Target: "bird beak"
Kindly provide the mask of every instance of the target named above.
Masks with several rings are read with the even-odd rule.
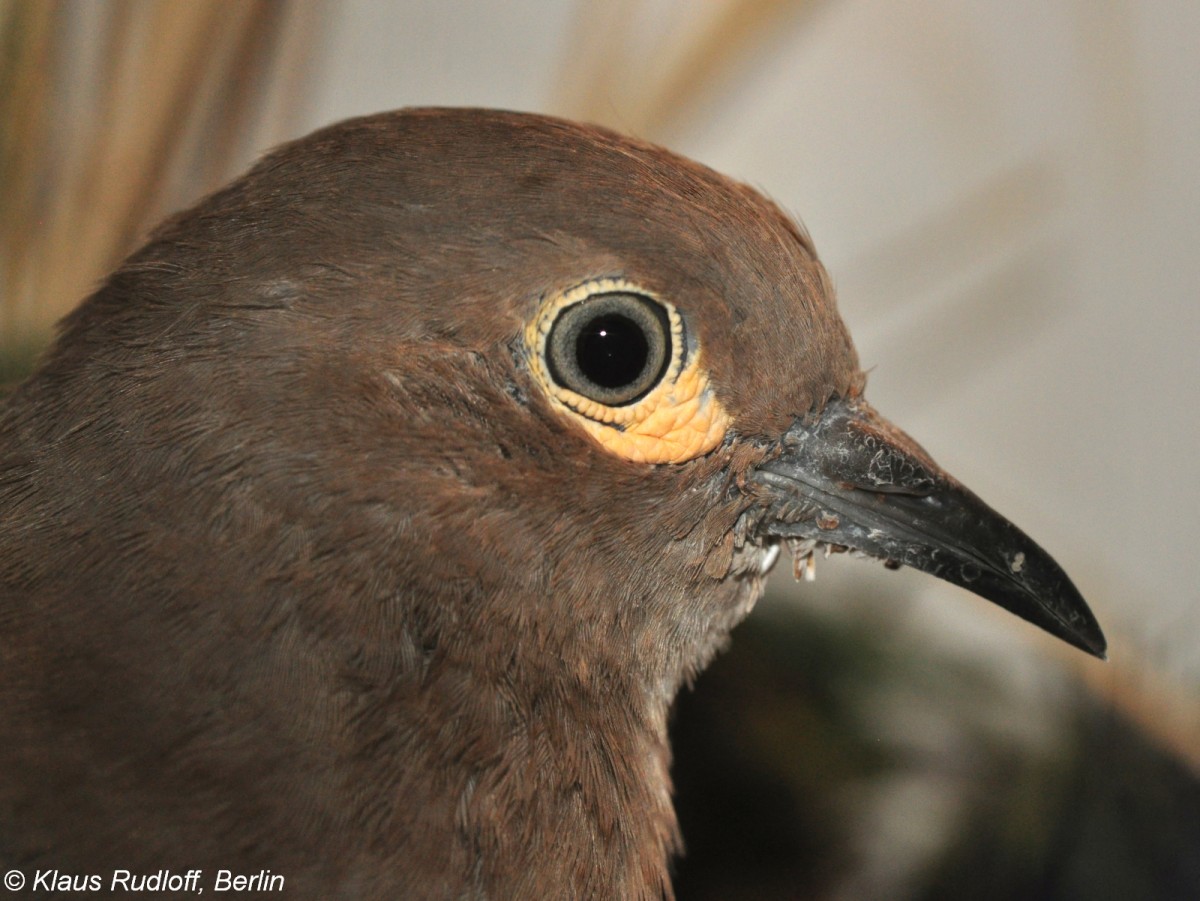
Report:
[[[1025,534],[946,473],[914,441],[861,401],[836,399],[817,417],[797,420],[783,436],[780,454],[766,461],[747,476],[747,487],[766,507],[758,528],[764,537],[788,540],[801,556],[821,546],[859,551],[894,566],[907,565],[968,589],[1098,658],[1105,658],[1106,641],[1092,612],[1061,567]]]

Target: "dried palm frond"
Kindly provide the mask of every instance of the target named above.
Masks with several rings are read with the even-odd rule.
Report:
[[[297,58],[309,50],[322,5],[261,0],[231,3],[220,0],[119,0],[103,4],[12,0],[0,7],[0,136],[0,194],[9,200],[0,207],[0,350],[42,344],[54,323],[132,248],[158,218],[220,184],[256,154],[285,134],[298,109]]]

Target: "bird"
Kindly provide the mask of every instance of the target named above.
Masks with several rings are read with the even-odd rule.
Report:
[[[0,864],[63,894],[81,877],[241,879],[244,891],[302,899],[672,899],[671,862],[683,846],[672,807],[668,721],[674,698],[728,642],[785,546],[802,567],[820,549],[844,550],[931,573],[996,603],[1083,651],[1103,658],[1106,639],[1079,591],[1046,552],[952,477],[865,401],[865,377],[810,234],[760,192],[646,141],[549,116],[477,109],[417,108],[346,120],[271,151],[244,176],[165,222],[63,321],[39,367],[4,400],[0,425]]]

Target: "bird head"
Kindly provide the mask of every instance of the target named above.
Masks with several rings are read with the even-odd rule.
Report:
[[[156,710],[105,739],[110,750],[138,735],[140,760],[234,754],[238,771],[286,781],[289,761],[320,744],[371,784],[450,785],[440,766],[462,765],[454,809],[469,810],[482,773],[496,773],[491,798],[517,795],[513,746],[538,759],[542,740],[564,752],[569,780],[586,797],[606,797],[588,781],[641,766],[637,748],[587,757],[576,738],[646,731],[665,786],[664,716],[679,686],[703,666],[753,604],[782,543],[802,556],[826,545],[921,569],[982,595],[1079,647],[1102,656],[1105,639],[1076,589],[1047,554],[938,467],[918,445],[868,407],[857,358],[810,237],[760,193],[640,140],[545,117],[473,110],[413,110],[344,122],[277,150],[238,181],[168,222],[70,317],[43,367],[14,395],[5,414],[6,510],[4,596],[31,593],[54,619],[56,684],[78,680],[126,690],[123,710]],[[193,743],[244,708],[269,721],[278,766],[226,736],[196,751]],[[397,811],[359,790],[354,822],[386,823]],[[670,845],[665,789],[652,788],[658,844]],[[571,792],[525,798],[547,806]]]
[[[1100,630],[1066,575],[1042,550],[942,471],[916,443],[876,414],[862,397],[864,379],[825,272],[806,233],[758,192],[656,146],[552,118],[482,111],[416,110],[345,122],[282,148],[238,182],[170,222],[70,319],[48,368],[76,387],[66,404],[93,418],[97,407],[110,407],[100,426],[129,451],[114,465],[163,504],[150,519],[177,517],[181,505],[209,511],[191,554],[220,540],[239,545],[320,596],[334,618],[397,593],[442,644],[469,649],[502,635],[533,662],[641,673],[668,694],[698,669],[751,604],[780,541],[804,555],[819,547],[846,548],[926,571],[972,590],[1094,654],[1104,653]],[[188,472],[187,485],[163,476]]]

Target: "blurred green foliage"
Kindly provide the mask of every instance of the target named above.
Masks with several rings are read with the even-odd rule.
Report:
[[[44,348],[41,342],[27,340],[0,344],[0,391],[10,388],[25,378],[32,370]]]
[[[1183,765],[1079,686],[1070,693],[1050,747],[1011,738],[1005,727],[996,684],[986,665],[922,658],[864,620],[817,615],[798,604],[767,600],[735,633],[732,645],[679,700],[672,726],[678,811],[688,852],[677,864],[678,901],[911,898],[917,901],[1180,901],[1200,898],[1200,781]],[[953,827],[915,871],[896,860],[894,884],[880,886],[877,872],[870,896],[859,890],[863,851],[881,839],[861,815],[864,790],[914,773],[932,775],[927,787],[956,794]],[[964,721],[953,726],[946,756],[921,759],[919,736],[909,745],[879,726],[879,707],[904,697],[928,697],[932,709]],[[919,793],[909,795],[914,829],[923,829]],[[918,709],[910,724],[915,733],[930,727]]]

